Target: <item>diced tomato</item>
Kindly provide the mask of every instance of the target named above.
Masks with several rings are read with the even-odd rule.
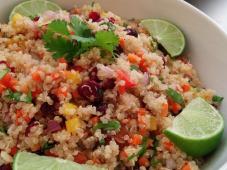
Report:
[[[120,156],[120,160],[126,160],[128,157],[127,153],[123,150],[121,152],[120,150],[119,158]]]
[[[144,72],[147,72],[148,71],[148,67],[147,64],[146,64],[144,59],[142,58],[139,64],[140,70]]]
[[[14,90],[15,90],[14,87],[16,85],[17,81],[15,78],[14,79],[10,73],[7,73],[0,81],[0,83],[4,86],[8,88],[10,88]]]
[[[97,116],[95,116],[90,119],[92,124],[95,125],[98,123],[99,119],[99,117]]]
[[[134,134],[132,138],[132,142],[130,142],[134,145],[140,145],[142,142],[142,136],[137,134]]]
[[[81,152],[79,153],[74,157],[74,161],[80,164],[85,164],[88,159],[87,158],[85,154]]]
[[[18,149],[17,146],[15,146],[11,148],[10,154],[13,156],[17,153]]]
[[[141,157],[140,157],[138,162],[140,166],[148,167],[150,163],[149,162],[148,158],[147,158],[143,156]]]
[[[126,91],[126,87],[124,86],[119,86],[118,89],[119,94],[121,94],[121,95],[125,93]]]
[[[172,110],[175,114],[179,113],[182,108],[181,105],[175,102],[172,104]]]
[[[0,95],[6,88],[4,85],[0,84]]]
[[[41,72],[37,70],[38,71],[33,72],[31,75],[33,80],[37,82],[37,83],[41,83],[42,81],[41,75],[40,74]]]
[[[141,116],[146,114],[146,109],[144,108],[139,108],[138,112],[137,113],[138,115],[142,115]]]
[[[80,72],[81,72],[85,69],[80,66],[74,66],[74,70]]]
[[[188,162],[186,162],[181,169],[182,170],[191,170],[191,168]]]
[[[168,151],[172,151],[173,147],[173,144],[170,142],[166,141],[165,143],[164,141],[164,146]]]
[[[191,87],[190,88],[190,84],[187,83],[182,85],[183,92],[185,92],[189,91]]]
[[[34,98],[38,96],[38,95],[42,93],[42,89],[38,88],[36,88],[35,91],[32,92],[32,97]]]
[[[131,81],[129,75],[127,75],[124,71],[120,70],[117,70],[118,79],[120,80],[124,80],[125,82],[125,87],[127,88],[131,88],[136,86],[136,82],[135,84],[132,80]]]
[[[168,103],[165,103],[162,105],[161,116],[164,117],[168,116]]]

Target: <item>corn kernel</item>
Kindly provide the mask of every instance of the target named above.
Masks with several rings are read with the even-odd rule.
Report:
[[[64,104],[63,105],[63,114],[66,115],[74,115],[76,113],[77,107],[77,106],[71,103],[66,103]]]
[[[81,77],[79,72],[68,72],[66,76],[67,80],[70,80],[73,84],[77,84],[81,83]]]
[[[73,133],[77,130],[78,127],[79,129],[80,125],[80,121],[78,117],[73,117],[75,118],[66,121],[66,128],[68,132]]]
[[[150,119],[150,130],[152,131],[157,130],[157,118],[153,116],[151,116]]]
[[[15,26],[17,21],[23,18],[23,16],[21,14],[17,13],[13,16],[12,21],[12,25]]]

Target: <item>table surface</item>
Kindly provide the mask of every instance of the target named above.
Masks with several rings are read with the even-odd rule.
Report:
[[[216,21],[227,33],[227,0],[187,0],[187,2],[188,2],[195,6],[201,10]]]

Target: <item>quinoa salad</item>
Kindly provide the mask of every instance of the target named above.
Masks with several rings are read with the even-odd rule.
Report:
[[[40,16],[30,17],[15,14],[9,23],[0,25],[0,154],[0,170],[10,170],[15,154],[20,151],[24,151],[52,157],[57,157],[81,164],[88,164],[112,170],[130,170],[134,169],[147,170],[198,170],[203,162],[203,158],[193,158],[181,150],[163,134],[163,130],[171,126],[173,120],[184,108],[188,103],[199,96],[217,108],[220,103],[212,99],[220,99],[213,90],[205,88],[201,83],[196,72],[187,55],[182,55],[173,59],[150,35],[140,24],[138,20],[125,20],[109,11],[105,11],[96,3],[81,7],[75,7],[68,11],[47,11]],[[183,104],[174,99],[175,96],[183,100]]]

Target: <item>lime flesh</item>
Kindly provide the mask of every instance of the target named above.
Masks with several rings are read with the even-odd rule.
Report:
[[[218,111],[214,107],[201,98],[199,97],[190,102],[186,107],[179,115],[174,118],[172,127],[168,128],[169,129],[164,130],[164,134],[177,146],[183,151],[190,155],[194,157],[198,157],[203,156],[213,151],[218,145],[221,139],[224,129],[224,121],[222,117]]]
[[[46,11],[58,11],[62,9],[56,4],[52,2],[45,0],[29,0],[31,1],[26,1],[21,3],[16,6],[15,6],[10,15],[9,20],[11,20],[14,15],[18,13],[19,14],[23,16],[31,17],[35,17],[40,15],[44,13]]]
[[[169,54],[173,57],[179,56],[183,51],[185,47],[185,38],[181,30],[171,23],[167,21],[159,19],[146,19],[141,21],[141,25],[146,29],[148,30],[151,35],[158,43],[162,45]]]
[[[107,170],[104,168],[100,168],[95,166],[82,164],[75,163],[70,161],[57,158],[50,157],[44,156],[40,156],[32,153],[24,152],[18,152],[14,159],[13,166],[13,170],[92,170]]]

